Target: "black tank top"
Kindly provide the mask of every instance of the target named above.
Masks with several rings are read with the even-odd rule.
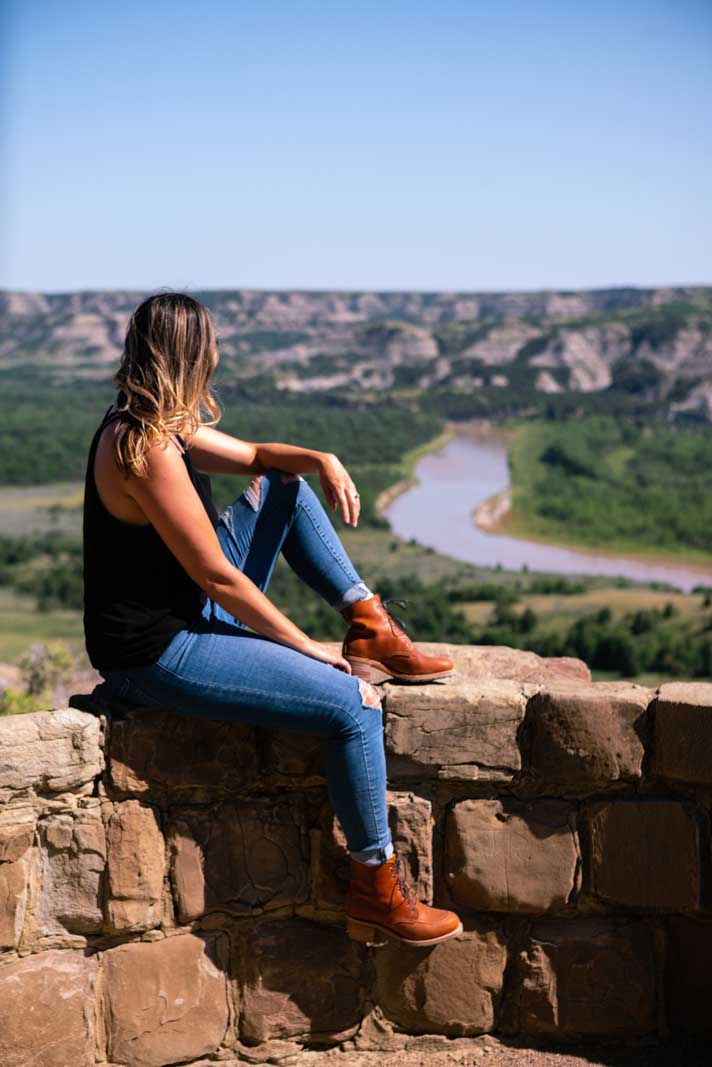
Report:
[[[108,422],[123,414],[109,407],[90,445],[85,481],[83,525],[84,628],[86,650],[92,666],[99,670],[116,670],[153,664],[160,656],[174,635],[198,617],[206,601],[206,594],[186,572],[152,525],[136,525],[119,520],[105,508],[98,493],[94,477],[94,460],[100,434]],[[212,497],[209,476],[195,470],[183,438],[176,435],[184,451],[183,456],[189,475],[214,526],[219,522]]]

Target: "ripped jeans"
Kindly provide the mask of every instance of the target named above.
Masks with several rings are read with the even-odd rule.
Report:
[[[352,855],[359,859],[384,862],[393,852],[386,807],[386,770],[381,703],[377,691],[366,682],[251,630],[208,596],[201,615],[174,636],[158,660],[152,665],[102,672],[109,695],[130,703],[169,708],[180,714],[304,732],[325,737],[325,766],[328,794]],[[372,595],[354,567],[317,495],[303,477],[272,468],[255,479],[220,516],[216,532],[226,558],[266,592],[280,550],[293,570],[335,609]]]

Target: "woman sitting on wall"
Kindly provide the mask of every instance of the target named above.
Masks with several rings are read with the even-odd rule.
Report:
[[[453,661],[420,653],[355,568],[319,499],[301,473],[317,473],[328,504],[354,526],[359,516],[359,493],[336,455],[284,443],[249,443],[213,429],[221,413],[209,389],[219,351],[208,309],[188,295],[169,293],[149,297],[132,314],[119,369],[113,379],[119,393],[96,431],[89,450],[84,499],[84,628],[89,662],[102,673],[104,695],[124,703],[167,708],[181,714],[313,733],[326,738],[325,767],[329,796],[344,833],[351,858],[351,879],[346,904],[347,929],[353,938],[370,941],[377,931],[411,945],[426,946],[455,937],[463,928],[456,913],[422,904],[406,881],[389,832],[381,702],[372,684],[392,677],[416,683],[452,673]],[[347,627],[340,653],[308,636],[270,601],[265,594],[280,551],[298,576],[342,615]],[[218,517],[211,495],[209,473],[254,474],[251,484]]]

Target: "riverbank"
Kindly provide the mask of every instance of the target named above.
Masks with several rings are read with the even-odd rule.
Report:
[[[479,528],[487,532],[497,533],[499,527],[504,520],[511,508],[511,495],[509,489],[505,489],[479,504],[472,513],[474,524]]]
[[[469,435],[456,434],[444,447],[421,456],[406,491],[394,493],[384,513],[393,533],[406,542],[414,540],[430,550],[479,567],[514,572],[524,570],[534,573],[594,577],[614,583],[622,579],[634,583],[690,591],[697,586],[712,585],[712,565],[687,566],[687,559],[655,559],[655,553],[614,555],[609,546],[597,550],[588,543],[579,551],[541,536],[518,536],[510,525],[508,450],[497,427],[494,434],[482,436],[481,427],[475,427]]]
[[[599,558],[640,560],[664,566],[680,564],[682,553],[676,555],[656,552],[647,546],[639,546],[634,549],[628,544],[607,544],[605,551],[585,543],[569,540],[555,539],[532,530],[530,525],[512,509],[512,493],[509,488],[492,496],[475,507],[471,513],[473,524],[484,532],[524,541],[532,541],[555,548],[571,550]],[[685,553],[684,560],[687,569],[699,571],[700,577],[708,579],[712,585],[712,561],[707,557],[697,560]]]
[[[491,534],[577,552],[592,557],[641,561],[652,565],[677,566],[682,564],[692,571],[697,571],[701,577],[712,581],[712,554],[682,544],[677,548],[663,548],[635,539],[620,537],[592,542],[567,533],[561,523],[542,517],[536,510],[533,487],[538,479],[546,476],[548,472],[537,459],[542,447],[541,428],[533,423],[510,424],[496,430],[496,438],[507,446],[510,485],[479,504],[472,510],[472,521],[480,529]],[[600,456],[600,463],[620,476],[622,472],[621,453],[625,452],[628,459],[633,450],[619,448]],[[614,491],[620,496],[625,490],[612,484],[611,489],[611,507],[615,506]]]
[[[401,459],[400,466],[403,477],[380,493],[376,499],[374,506],[375,513],[380,516],[402,493],[417,486],[418,480],[414,474],[415,466],[426,455],[437,452],[455,437],[455,430],[446,422],[446,428],[434,438],[405,453]]]
[[[520,515],[512,505],[511,492],[506,490],[507,506],[496,517],[492,525],[487,526],[488,509],[496,511],[496,497],[484,502],[472,511],[473,524],[486,532],[522,541],[528,541],[558,549],[567,550],[600,559],[639,561],[647,564],[673,567],[683,564],[686,570],[698,572],[701,579],[708,580],[706,584],[712,585],[712,559],[707,555],[681,549],[678,553],[657,551],[653,547],[644,545],[633,545],[629,542],[608,542],[601,548],[568,538],[555,537],[536,532],[528,521]],[[477,522],[477,517],[481,510],[484,516],[484,523]]]

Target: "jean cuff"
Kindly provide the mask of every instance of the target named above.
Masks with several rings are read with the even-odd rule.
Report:
[[[335,610],[340,611],[346,607],[358,601],[370,598],[374,595],[373,591],[367,586],[365,582],[361,581],[348,588],[338,601],[331,605]]]
[[[394,853],[394,847],[391,840],[383,847],[379,847],[376,849],[357,851],[349,850],[349,855],[356,860],[365,863],[371,861],[375,863],[383,863]]]

